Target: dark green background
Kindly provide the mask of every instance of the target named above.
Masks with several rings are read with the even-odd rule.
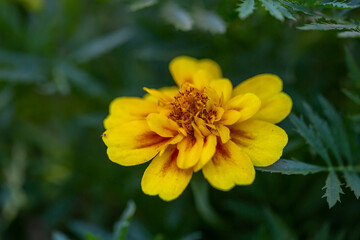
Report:
[[[0,0],[0,177],[1,181],[0,204],[3,210],[0,216],[0,233],[3,239],[49,239],[56,230],[71,238],[82,239],[81,229],[102,229],[109,232],[124,209],[128,200],[133,199],[137,206],[128,239],[180,239],[187,236],[192,239],[290,239],[290,235],[300,239],[360,239],[360,205],[351,191],[343,186],[345,194],[341,196],[341,202],[329,210],[326,200],[322,196],[326,174],[291,176],[258,172],[254,184],[246,187],[239,186],[228,192],[223,192],[210,188],[209,201],[223,221],[223,225],[211,224],[197,210],[190,185],[179,198],[169,203],[142,193],[140,183],[142,174],[147,164],[133,167],[123,167],[108,160],[105,146],[100,137],[103,131],[102,121],[107,116],[109,103],[117,96],[143,96],[143,86],[154,88],[174,85],[168,69],[169,62],[176,56],[187,55],[199,58],[210,58],[219,63],[225,76],[236,85],[249,77],[262,73],[275,73],[284,80],[284,89],[294,100],[294,113],[302,114],[302,101],[308,101],[319,113],[317,98],[320,94],[326,97],[345,118],[349,114],[358,112],[358,107],[340,91],[344,87],[353,88],[345,61],[344,48],[347,47],[359,63],[359,39],[337,39],[336,32],[302,31],[295,28],[307,19],[297,15],[298,22],[290,21],[280,22],[261,9],[242,22],[235,11],[237,1],[175,1],[189,12],[199,7],[216,13],[226,22],[227,30],[224,34],[212,34],[199,28],[183,32],[164,20],[160,13],[166,1],[162,1],[152,7],[133,12],[128,9],[133,1],[107,0],[98,1],[82,0],[44,1],[40,9],[33,9],[22,2]],[[323,161],[314,154],[296,132],[289,121],[285,120],[281,125],[288,133],[290,140],[283,157],[321,165]],[[200,172],[195,178],[202,179]]]

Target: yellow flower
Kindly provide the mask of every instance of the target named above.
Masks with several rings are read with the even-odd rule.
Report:
[[[181,56],[171,61],[169,69],[178,87],[167,87],[158,90],[143,88],[149,93],[142,98],[132,97],[121,97],[114,100],[110,106],[110,115],[104,120],[105,132],[102,139],[108,147],[107,152],[109,159],[123,166],[130,166],[144,163],[152,159],[143,176],[141,183],[142,188],[145,193],[151,195],[158,195],[164,200],[170,201],[178,197],[184,190],[190,181],[193,173],[202,170],[203,175],[213,187],[222,190],[229,190],[236,185],[249,185],[254,181],[255,175],[254,166],[269,166],[279,159],[288,140],[287,133],[275,124],[281,121],[290,113],[292,106],[292,100],[286,93],[282,92],[282,81],[278,76],[270,74],[261,74],[244,81],[234,88],[229,80],[222,77],[221,69],[216,63],[209,59],[197,60],[191,57]]]

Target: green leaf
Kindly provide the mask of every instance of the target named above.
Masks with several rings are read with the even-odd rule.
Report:
[[[360,114],[353,114],[355,115],[351,115],[350,118],[352,121],[356,122],[360,122]]]
[[[223,221],[214,210],[211,205],[209,201],[209,187],[208,183],[197,175],[195,175],[192,180],[191,183],[191,188],[194,196],[196,208],[199,212],[203,219],[213,226],[213,227],[220,228],[224,227],[224,223]]]
[[[97,236],[101,238],[102,239],[110,239],[111,235],[106,231],[100,227],[91,223],[90,223],[83,221],[72,221],[70,222],[69,223],[69,227],[72,232],[74,232],[79,239],[83,239],[89,233],[95,236]]]
[[[292,20],[296,21],[296,18],[290,13],[288,9],[281,5],[278,1],[274,1],[273,3],[282,14],[285,17]]]
[[[280,3],[295,11],[300,12],[307,15],[315,15],[314,11],[311,10],[302,5],[297,1],[293,0],[294,1],[285,0],[281,0]]]
[[[335,1],[331,2],[325,2],[327,3],[319,2],[315,3],[315,6],[318,7],[328,8],[335,9],[352,9],[359,8],[360,6],[360,5],[349,5],[348,3],[342,2]]]
[[[345,56],[346,62],[349,72],[350,79],[355,83],[358,88],[360,88],[360,69],[352,55],[349,49],[345,47]]]
[[[88,73],[77,67],[76,66],[66,62],[61,62],[56,66],[56,70],[60,72],[71,81],[69,82],[76,86],[80,90],[92,96],[98,96],[103,95],[105,91],[102,85]]]
[[[303,119],[301,119],[297,118],[294,114],[290,114],[290,121],[292,122],[296,129],[299,134],[303,136],[303,137],[310,146],[324,159],[328,166],[332,166],[330,159],[326,150],[319,138],[316,136],[312,126],[307,126]]]
[[[343,194],[343,192],[341,188],[341,184],[336,174],[333,170],[331,170],[326,180],[325,186],[322,188],[327,190],[323,196],[324,198],[325,196],[329,205],[329,208],[331,208],[339,201],[340,203],[340,194]]]
[[[341,153],[345,156],[349,163],[352,163],[353,161],[350,149],[349,141],[347,136],[346,131],[341,118],[340,116],[329,102],[324,98],[320,96],[319,99],[325,114],[327,118],[330,122],[332,124],[330,124],[333,135],[337,137],[337,142]]]
[[[131,3],[130,7],[129,7],[131,11],[135,12],[136,11],[142,10],[142,9],[150,7],[158,3],[158,0],[140,0],[136,1],[132,3]]]
[[[4,88],[0,90],[0,111],[8,105],[12,101],[13,97],[13,93],[12,88],[10,88],[9,86]]]
[[[178,29],[183,31],[187,31],[192,30],[194,23],[192,18],[188,12],[176,4],[172,2],[169,2],[163,7],[161,12],[164,19],[168,22],[173,25]]]
[[[230,199],[225,202],[224,205],[227,211],[232,212],[239,219],[245,221],[250,221],[254,222],[263,221],[263,209],[259,208],[257,204],[252,202],[249,202],[243,199]]]
[[[312,239],[313,240],[327,240],[329,239],[330,231],[330,224],[328,223],[327,223],[323,224],[323,225]]]
[[[68,238],[64,233],[58,231],[54,231],[52,234],[52,240],[70,240],[69,236]]]
[[[254,0],[243,0],[239,5],[239,7],[237,9],[238,15],[240,19],[245,19],[250,15],[252,14],[255,8],[255,4]]]
[[[306,24],[303,26],[297,27],[298,29],[303,30],[322,30],[326,31],[331,30],[348,30],[357,29],[358,26],[353,24],[340,24],[332,23],[309,23],[311,24]]]
[[[347,185],[354,193],[357,199],[359,199],[360,195],[360,178],[357,174],[353,172],[349,172],[345,171],[344,173],[344,177],[346,181]]]
[[[220,16],[213,12],[198,8],[194,10],[193,16],[196,26],[201,29],[205,31],[207,31],[213,34],[224,34],[226,31],[226,24],[220,17]]]
[[[339,164],[339,165],[343,165],[343,161],[342,161],[338,146],[335,139],[332,134],[330,129],[327,123],[316,114],[308,104],[304,103],[304,107],[308,117],[310,121],[317,133],[317,137],[321,139],[327,148],[331,150],[334,154]]]
[[[123,44],[128,41],[133,37],[134,33],[131,29],[121,29],[120,30],[113,32],[95,39],[89,42],[75,51],[72,56],[76,62],[83,63],[99,57],[104,54]]]
[[[85,239],[88,240],[101,240],[101,238],[96,236],[91,233],[86,233],[85,235]]]
[[[263,210],[272,235],[272,239],[281,240],[290,240],[297,239],[292,231],[280,217],[274,214],[270,209],[267,208]]]
[[[204,237],[202,233],[200,232],[195,232],[193,233],[192,233],[180,238],[179,240],[199,240],[204,239]]]
[[[275,173],[279,173],[288,175],[297,174],[307,175],[308,174],[312,174],[326,170],[326,168],[319,166],[306,163],[298,161],[282,159],[279,160],[270,166],[264,167],[256,167],[256,170],[259,170],[265,172]]]
[[[41,58],[36,55],[30,54],[28,53],[11,51],[0,49],[0,63],[7,65],[10,65],[14,67],[18,68],[26,66],[30,69],[35,68],[39,68],[39,64],[40,65],[44,64],[44,59]]]
[[[345,32],[340,32],[336,35],[340,38],[360,38],[360,32],[354,31],[343,31]]]
[[[277,19],[281,21],[284,21],[284,17],[280,10],[278,8],[274,3],[272,0],[259,0],[261,1],[264,8],[273,16]]]
[[[113,240],[125,240],[126,235],[130,225],[130,223],[135,213],[136,207],[135,203],[133,201],[129,201],[121,217],[118,222],[115,223],[114,228],[113,236]]]
[[[360,105],[360,96],[346,89],[342,89],[343,93],[353,101],[358,104]]]
[[[6,68],[0,69],[0,82],[4,81],[12,83],[34,83],[41,82],[45,81],[46,78],[44,74],[40,72],[35,69],[30,69],[25,66],[21,68]]]

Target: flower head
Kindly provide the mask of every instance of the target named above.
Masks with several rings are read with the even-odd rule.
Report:
[[[244,81],[234,88],[230,80],[223,78],[220,67],[214,62],[207,59],[199,60],[189,57],[182,56],[174,59],[170,64],[170,71],[178,87],[168,87],[157,90],[144,88],[147,93],[143,98],[131,97],[121,97],[114,100],[110,106],[110,115],[104,120],[105,131],[103,139],[108,148],[107,153],[111,160],[123,166],[137,165],[152,160],[144,173],[141,184],[143,191],[150,195],[158,195],[164,200],[172,200],[178,197],[184,190],[190,181],[193,173],[202,170],[203,175],[213,187],[222,190],[229,190],[236,185],[249,185],[254,181],[255,175],[254,166],[269,166],[279,159],[288,140],[287,135],[282,129],[274,124],[281,121],[291,112],[292,100],[286,93],[282,92],[282,82],[280,78],[271,74],[261,74]]]

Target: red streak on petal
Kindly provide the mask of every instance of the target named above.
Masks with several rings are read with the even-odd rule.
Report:
[[[231,129],[231,137],[233,142],[234,142],[238,145],[244,146],[244,147],[248,146],[247,144],[242,141],[241,140],[241,139],[245,139],[252,140],[255,138],[249,134],[251,133],[241,130],[235,129]]]
[[[216,147],[216,153],[214,158],[213,159],[214,164],[216,165],[217,160],[221,160],[215,156],[219,154],[222,155],[222,157],[227,159],[231,159],[231,154],[229,150],[225,148],[223,144],[222,143],[218,141],[218,143]]]
[[[176,160],[178,155],[178,150],[176,149],[174,149],[170,157],[163,166],[161,170],[161,173],[164,177],[173,164],[176,164]]]
[[[135,149],[145,148],[150,147],[155,145],[159,145],[164,144],[167,140],[168,142],[168,138],[166,138],[162,137],[155,133],[151,131],[149,131],[137,137],[136,139],[138,142],[138,144]]]

